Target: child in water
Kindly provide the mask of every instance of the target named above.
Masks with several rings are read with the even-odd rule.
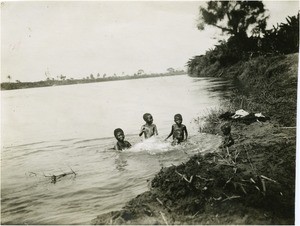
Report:
[[[146,124],[141,127],[141,132],[140,130],[139,136],[142,136],[144,134],[145,139],[147,139],[153,136],[154,135],[158,135],[158,133],[157,128],[155,124],[153,124],[153,118],[151,114],[149,113],[145,113],[143,116],[143,118],[146,123]]]
[[[221,126],[221,130],[223,134],[223,136],[224,136],[222,145],[219,147],[223,149],[226,148],[227,148],[233,145],[234,143],[234,141],[231,135],[231,127],[229,123],[226,123]]]
[[[177,114],[174,116],[174,120],[175,124],[172,125],[171,131],[167,138],[165,139],[166,141],[169,137],[173,135],[173,140],[172,145],[178,144],[182,142],[187,140],[188,134],[186,126],[183,124],[182,123],[183,120],[181,114]]]
[[[114,130],[114,135],[117,140],[117,142],[115,146],[114,147],[115,150],[123,150],[131,147],[131,144],[127,141],[123,140],[125,139],[124,131],[122,129],[118,128]]]

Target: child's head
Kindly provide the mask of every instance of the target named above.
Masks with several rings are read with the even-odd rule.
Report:
[[[114,134],[115,138],[119,141],[123,141],[125,137],[124,132],[121,128],[118,128],[114,130]]]
[[[221,126],[221,131],[222,131],[224,135],[226,135],[230,134],[231,130],[231,125],[228,123],[226,123]]]
[[[145,113],[143,116],[144,121],[148,124],[152,124],[153,120],[153,118],[151,114],[149,113]]]
[[[178,125],[180,125],[182,122],[183,121],[182,116],[181,114],[176,114],[174,117],[174,122]]]

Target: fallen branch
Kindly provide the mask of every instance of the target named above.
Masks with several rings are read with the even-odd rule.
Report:
[[[222,201],[222,202],[227,201],[233,199],[240,198],[242,196],[232,196],[227,198],[223,200]]]
[[[164,205],[160,199],[158,198],[155,199],[158,201],[163,207]]]
[[[240,153],[239,151],[238,153],[236,148],[235,150],[235,156],[234,157],[235,161],[234,159],[234,164],[236,164],[236,160]]]
[[[232,177],[230,177],[226,182],[223,187],[224,189],[228,183],[232,181],[230,180],[232,180],[234,176]]]
[[[54,184],[58,181],[57,180],[68,175],[72,175],[72,174],[76,177],[77,174],[70,168],[71,170],[71,172],[64,173],[56,175],[52,175],[48,176],[44,174],[45,177],[50,177],[51,179],[51,183],[55,183]]]
[[[196,175],[197,178],[207,181],[213,181],[215,179],[211,178],[209,179],[199,176],[201,175]]]
[[[239,183],[240,186],[242,190],[246,195],[247,193],[243,185],[244,184]]]
[[[191,217],[193,218],[200,212],[198,211]]]
[[[260,177],[266,180],[268,180],[275,183],[279,183],[278,182],[274,180],[263,175],[260,176]]]
[[[163,204],[163,203],[160,199],[156,197],[156,199],[162,206],[166,208],[170,211],[172,211],[171,208]]]
[[[296,129],[298,127],[280,127],[278,128],[287,129]]]
[[[253,165],[248,153],[247,149],[245,148],[246,153],[247,157],[248,160],[254,172],[257,173],[257,172]]]
[[[176,170],[175,169],[175,173],[176,173],[180,176],[186,181],[189,183],[191,183],[193,178],[193,174],[190,178],[191,179],[187,179],[185,175],[181,174]]]
[[[166,219],[165,218],[164,214],[160,211],[159,211],[166,225],[169,225]]]
[[[265,194],[266,190],[265,180],[263,179],[261,179],[263,191],[263,194]]]
[[[230,167],[234,167],[236,166],[232,164],[227,160],[219,153],[215,153],[221,158],[221,161],[223,161],[227,164],[221,164],[223,165],[232,166]]]

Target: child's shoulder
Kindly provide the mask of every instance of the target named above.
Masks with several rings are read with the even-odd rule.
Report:
[[[150,128],[152,127],[156,127],[156,125],[152,123],[151,125],[146,124],[144,125]]]
[[[179,127],[176,123],[171,126],[174,128],[184,128],[187,127],[183,124],[182,123]]]
[[[128,148],[132,147],[131,146],[130,142],[126,141],[124,141],[126,147]]]

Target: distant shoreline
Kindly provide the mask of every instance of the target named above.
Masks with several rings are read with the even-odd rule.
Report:
[[[176,71],[171,73],[148,74],[129,76],[130,75],[124,76],[117,76],[109,77],[99,78],[71,79],[66,79],[60,80],[48,79],[44,81],[30,82],[9,82],[1,83],[1,91],[19,89],[35,88],[42,87],[60,86],[65,85],[83,84],[88,83],[95,83],[99,82],[116,81],[122,80],[139,79],[145,78],[162,77],[180,75],[188,74],[186,72],[182,71]]]

